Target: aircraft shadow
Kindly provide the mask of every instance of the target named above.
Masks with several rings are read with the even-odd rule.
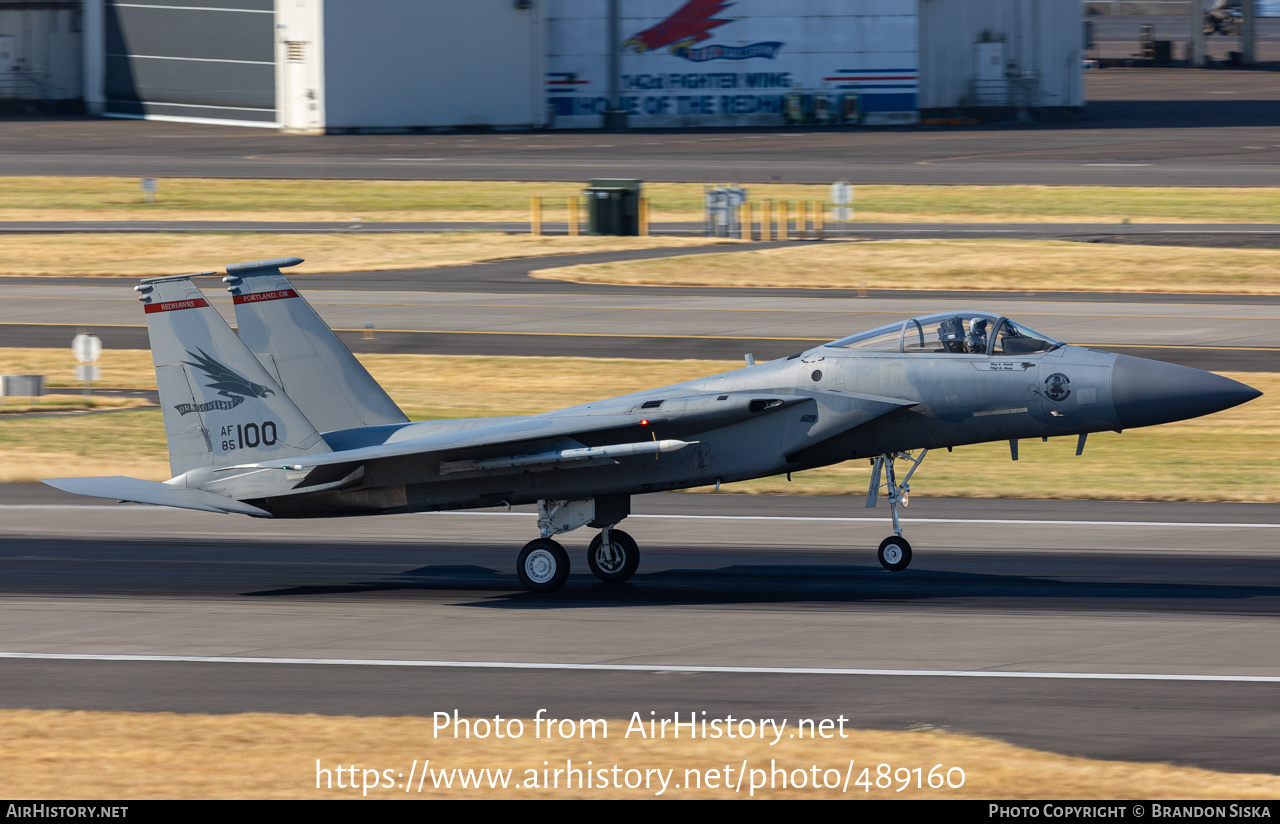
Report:
[[[603,584],[588,573],[572,574],[563,589],[549,595],[524,592],[515,575],[476,565],[427,565],[379,580],[345,584],[302,586],[241,593],[253,597],[311,596],[418,590],[422,591],[492,593],[479,599],[462,602],[466,606],[506,609],[533,609],[616,606],[818,603],[912,603],[949,602],[972,606],[993,604],[1045,611],[1108,609],[1162,611],[1280,613],[1280,586],[1061,580],[1034,576],[924,570],[891,573],[876,566],[842,565],[768,564],[727,566],[713,569],[668,569],[635,576],[625,584]]]

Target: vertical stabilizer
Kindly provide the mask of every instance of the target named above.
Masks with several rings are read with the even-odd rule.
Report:
[[[192,275],[145,279],[135,288],[144,307],[170,455],[171,471],[177,476],[196,468],[217,468],[252,462],[271,462],[291,456],[330,451],[320,435],[189,279]]]
[[[228,265],[226,282],[233,297],[240,340],[271,370],[292,400],[321,432],[407,422],[405,415],[327,325],[281,273],[280,268],[302,263],[297,257]]]

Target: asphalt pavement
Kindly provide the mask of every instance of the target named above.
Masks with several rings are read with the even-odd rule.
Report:
[[[144,711],[428,715],[436,710],[529,716],[543,706],[558,717],[627,717],[635,710],[848,717],[856,728],[934,728],[985,735],[1066,754],[1254,772],[1277,772],[1280,580],[1277,505],[931,499],[914,497],[905,526],[916,556],[908,571],[890,574],[874,562],[874,546],[888,530],[887,512],[864,510],[861,496],[820,498],[694,494],[641,495],[626,525],[643,552],[640,572],[626,586],[611,588],[595,583],[582,562],[587,533],[563,536],[576,572],[554,597],[537,597],[521,590],[514,574],[515,552],[534,533],[533,514],[522,511],[283,522],[89,502],[45,488],[0,485],[0,706]]]
[[[1136,68],[1087,72],[1086,103],[1079,120],[882,128],[782,128],[755,130],[651,130],[620,133],[559,131],[305,136],[234,127],[66,117],[7,118],[0,130],[0,175],[95,175],[162,178],[175,177],[492,180],[586,180],[599,177],[632,177],[650,181],[738,182],[763,185],[775,181],[985,185],[1280,186],[1280,86],[1273,71]]]
[[[645,287],[581,284],[530,276],[531,272],[571,265],[761,248],[775,243],[749,247],[645,250],[525,259],[420,270],[299,275],[293,281],[325,320],[354,352],[495,355],[594,356],[631,358],[739,360],[748,352],[760,359],[782,357],[857,332],[913,316],[953,310],[998,312],[1062,341],[1219,371],[1276,371],[1280,366],[1280,296],[1044,292],[1038,293],[848,290]],[[0,278],[0,346],[62,348],[80,331],[96,333],[108,348],[145,349],[148,345],[131,278],[32,278]],[[233,308],[220,282],[212,277],[198,281],[229,323],[235,324]]]

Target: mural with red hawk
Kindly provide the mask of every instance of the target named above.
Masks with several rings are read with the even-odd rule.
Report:
[[[727,46],[719,45],[695,49],[693,45],[711,38],[711,30],[734,21],[727,19],[718,19],[713,16],[734,4],[720,0],[690,0],[661,22],[630,37],[622,46],[622,50],[639,53],[652,52],[669,46],[672,54],[696,62],[719,59],[739,60],[760,57],[772,59],[783,43],[777,42],[758,43],[746,46]]]

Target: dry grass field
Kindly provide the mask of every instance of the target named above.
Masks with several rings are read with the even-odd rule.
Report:
[[[1045,799],[1280,799],[1280,776],[1232,774],[1169,765],[1098,761],[1025,749],[994,740],[934,730],[887,732],[846,730],[847,738],[763,741],[639,739],[635,732],[624,738],[629,719],[608,719],[608,739],[571,740],[536,738],[533,719],[522,719],[524,734],[517,739],[455,740],[447,735],[435,738],[431,718],[360,718],[251,714],[222,716],[130,713],[2,710],[0,716],[0,796],[35,799],[240,799],[643,798]],[[576,766],[581,784],[588,763],[608,781],[640,786],[600,789],[596,771],[592,787],[567,786],[566,772],[557,778],[551,771]],[[464,789],[455,773],[452,788],[436,787],[445,772],[457,768],[481,772],[482,789]],[[928,775],[939,764],[937,776],[959,787],[928,788]],[[775,768],[787,773],[787,786],[767,787]],[[665,792],[658,774],[649,772],[650,788],[640,783],[646,770],[661,770],[668,778]],[[745,759],[748,773],[737,787],[737,771]],[[505,774],[508,787],[492,788]]]
[[[1252,294],[1280,294],[1280,250],[1170,247],[1024,240],[897,240],[854,243],[825,243],[812,246],[739,251],[732,254],[708,254],[547,269],[534,272],[532,276],[577,282],[633,285],[836,288],[951,290],[1168,292]]]

